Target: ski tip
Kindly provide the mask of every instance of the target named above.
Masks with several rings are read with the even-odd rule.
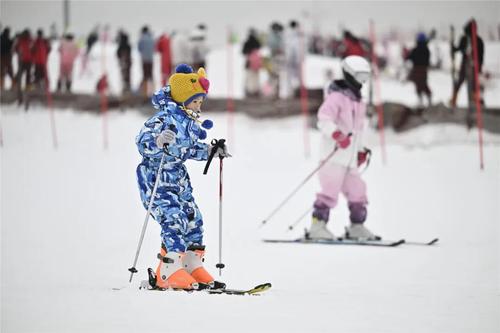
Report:
[[[269,290],[272,286],[272,284],[270,283],[264,283],[259,285],[258,285],[253,288],[250,290],[246,291],[246,294],[253,295],[257,295],[265,291]]]
[[[396,241],[389,246],[395,247],[393,246],[398,246],[405,243],[406,242],[405,239],[401,239],[397,241]]]
[[[436,238],[427,243],[427,245],[432,245],[436,244],[439,240],[439,238]]]

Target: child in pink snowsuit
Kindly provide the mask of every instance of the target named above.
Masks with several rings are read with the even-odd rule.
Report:
[[[337,205],[340,192],[347,198],[351,224],[346,230],[346,237],[357,239],[380,239],[363,226],[367,216],[367,203],[366,184],[361,178],[358,168],[366,162],[369,150],[362,145],[362,136],[365,124],[366,105],[361,101],[361,86],[370,76],[370,66],[364,58],[357,56],[349,56],[343,60],[342,67],[344,74],[344,80],[337,80],[332,82],[327,90],[327,94],[318,112],[318,127],[322,133],[321,146],[322,156],[326,156],[336,149],[334,154],[318,172],[321,190],[317,194],[314,205],[312,226],[308,233],[308,237],[322,239],[334,239],[333,235],[326,227],[329,217],[330,210]]]

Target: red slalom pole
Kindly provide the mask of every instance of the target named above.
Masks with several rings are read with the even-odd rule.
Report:
[[[384,126],[384,118],[383,109],[381,101],[381,92],[380,85],[379,70],[375,52],[376,39],[375,36],[375,29],[373,20],[370,20],[370,38],[372,47],[371,50],[371,60],[373,69],[373,73],[375,84],[375,96],[376,98],[375,105],[378,115],[378,123],[379,133],[381,148],[381,152],[383,164],[385,165],[387,160],[386,155],[385,143]]]
[[[100,94],[100,106],[102,117],[103,123],[102,121],[103,141],[103,147],[106,151],[108,147],[108,124],[107,115],[108,103],[106,91],[107,89],[107,78],[105,78],[106,82],[105,84],[106,86],[101,88],[99,92]]]
[[[48,74],[48,67],[46,62],[45,65],[45,70],[44,68],[45,74],[45,79],[44,77],[46,94],[47,104],[49,111],[51,127],[52,136],[54,149],[57,149],[58,147],[57,133],[56,128],[54,112],[53,108],[53,104],[52,95],[50,91],[49,81]]]
[[[475,82],[474,97],[476,106],[477,118],[477,122],[479,137],[480,159],[480,167],[482,171],[484,168],[483,141],[483,137],[482,132],[483,128],[482,109],[480,98],[481,94],[480,90],[479,75],[479,64],[477,44],[477,24],[474,19],[471,26],[472,34],[472,49],[474,65],[474,84]]]
[[[310,156],[310,151],[309,128],[309,118],[308,99],[308,95],[307,90],[305,84],[305,72],[304,68],[306,51],[305,50],[305,37],[303,32],[301,30],[300,47],[300,92],[301,106],[301,110],[303,117],[303,130],[304,152],[305,156],[308,157]]]
[[[233,91],[234,87],[233,82],[234,77],[233,62],[233,37],[231,28],[227,26],[227,99],[227,103],[228,135],[228,140],[234,148],[234,113],[235,109],[233,96],[235,95]]]
[[[3,132],[2,128],[1,115],[0,116],[0,147],[3,147]],[[1,114],[1,109],[0,112]]]
[[[103,75],[101,79],[104,80],[99,88],[100,100],[100,106],[102,118],[103,145],[104,150],[108,150],[108,115],[107,117],[108,105],[107,93],[108,85],[106,65],[106,44],[108,36],[106,30],[101,33],[101,66]]]

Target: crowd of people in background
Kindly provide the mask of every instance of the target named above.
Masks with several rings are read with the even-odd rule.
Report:
[[[52,51],[52,45],[58,45],[59,61],[59,76],[57,80],[57,92],[72,93],[73,72],[76,59],[80,57],[81,61],[80,75],[84,75],[90,71],[88,64],[94,47],[98,41],[106,43],[110,41],[110,26],[95,26],[84,40],[79,42],[72,33],[65,33],[58,38],[55,26],[51,25],[49,37],[45,36],[42,29],[37,30],[35,37],[29,29],[13,35],[9,27],[4,28],[1,35],[1,72],[0,79],[2,92],[6,87],[6,79],[10,79],[10,89],[18,92],[49,88],[51,79],[47,70],[49,55]],[[157,52],[160,56],[160,73],[162,86],[166,84],[167,80],[175,66],[181,63],[189,63],[196,69],[206,66],[206,56],[209,50],[206,37],[207,29],[204,24],[199,24],[190,33],[173,31],[169,34],[165,32],[161,34],[156,38],[148,26],[142,27],[136,46],[131,44],[129,35],[123,28],[118,31],[115,41],[117,45],[116,55],[121,75],[122,90],[124,94],[132,92],[131,74],[133,49],[137,50],[140,56],[142,76],[138,92],[146,95],[152,92],[153,88],[154,57]],[[108,79],[105,73],[97,80],[96,87],[99,92],[108,87]],[[12,63],[17,59],[17,67]]]
[[[245,58],[245,73],[244,88],[246,97],[258,97],[285,98],[298,96],[302,78],[303,60],[306,53],[334,57],[342,59],[352,55],[360,56],[372,62],[372,46],[370,41],[355,35],[351,30],[343,29],[342,38],[325,37],[315,30],[307,39],[298,21],[292,20],[285,25],[272,21],[267,32],[260,32],[253,28],[249,29],[248,34],[242,42],[242,54]],[[161,85],[165,85],[174,68],[181,63],[188,63],[196,70],[201,67],[207,68],[206,57],[209,50],[207,42],[207,27],[203,24],[199,24],[191,32],[179,31],[163,32],[156,36],[147,25],[140,30],[137,45],[132,45],[130,35],[123,29],[118,30],[115,40],[117,46],[116,55],[121,75],[122,91],[125,95],[133,91],[131,76],[133,50],[137,50],[140,55],[142,73],[138,93],[146,95],[153,91],[153,73],[157,70],[160,74]],[[55,26],[51,25],[48,38],[40,28],[34,37],[29,29],[13,35],[8,26],[4,28],[1,35],[1,90],[5,89],[5,79],[9,77],[11,89],[47,89],[50,78],[47,69],[49,54],[54,51],[51,46],[58,38]],[[67,33],[60,36],[57,51],[59,55],[59,75],[57,79],[57,92],[72,92],[73,71],[76,58],[81,57],[81,75],[88,71],[88,63],[93,47],[98,41],[109,42],[110,27],[96,25],[90,32],[85,40],[78,42],[73,34]],[[411,65],[407,79],[415,84],[415,88],[421,106],[425,95],[428,105],[432,105],[432,92],[428,83],[428,70],[432,67],[430,50],[428,44],[436,35],[434,30],[429,33],[419,32],[416,37],[414,48],[402,48],[402,58]],[[451,51],[462,53],[462,61],[450,103],[456,106],[456,96],[461,85],[467,79],[468,43],[471,28],[465,30],[457,46],[453,45]],[[478,36],[478,43],[480,63],[479,72],[483,61],[484,47],[482,40]],[[97,83],[97,90],[105,89],[108,85],[105,73]],[[386,61],[383,56],[376,56],[379,67],[383,69]],[[160,69],[154,69],[155,54],[160,54]],[[14,55],[17,59],[16,73],[13,65]],[[265,83],[261,77],[263,73],[267,73]]]

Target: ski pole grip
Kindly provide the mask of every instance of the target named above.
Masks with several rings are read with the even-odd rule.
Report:
[[[217,140],[218,139],[213,139],[211,142],[212,148],[210,152],[210,154],[207,160],[207,162],[205,166],[203,174],[207,174],[209,167],[214,156],[218,149],[219,148],[220,148],[224,149],[225,143],[225,139],[221,139]],[[223,158],[222,156],[221,159]]]

